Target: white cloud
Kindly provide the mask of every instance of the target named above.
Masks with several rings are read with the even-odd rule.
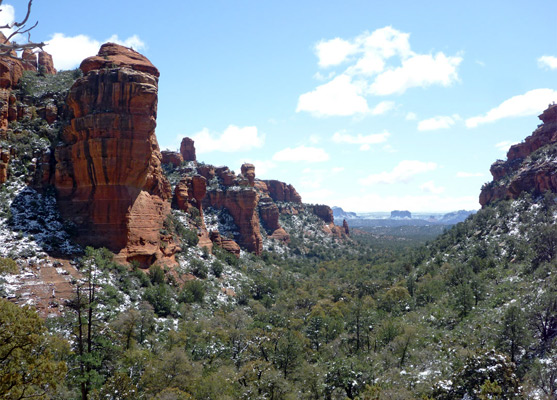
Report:
[[[538,65],[542,68],[553,69],[557,69],[557,57],[553,56],[543,56],[539,58],[538,59]]]
[[[435,185],[433,181],[428,181],[421,185],[420,188],[423,191],[427,193],[437,194],[441,194],[445,190],[443,187],[439,187]]]
[[[103,42],[97,40],[85,35],[67,36],[62,33],[55,33],[47,43],[45,50],[49,52],[53,57],[55,68],[65,70],[76,68],[86,58],[97,54],[101,45],[106,42],[114,42],[139,51],[145,49],[145,44],[136,34],[121,41],[116,34],[112,36]]]
[[[229,125],[221,134],[217,133],[211,133],[206,127],[201,131],[190,136],[195,141],[196,151],[200,154],[214,151],[227,152],[235,152],[248,150],[261,147],[264,143],[264,139],[263,135],[259,133],[256,126],[239,127],[234,125]]]
[[[457,68],[463,59],[457,56],[449,57],[440,52],[434,56],[417,54],[407,59],[402,61],[402,66],[388,70],[380,74],[371,85],[369,89],[372,94],[381,95],[402,94],[408,89],[414,87],[427,87],[436,84],[444,86],[448,86],[458,80]]]
[[[486,174],[480,172],[476,173],[466,172],[457,172],[456,177],[461,178],[467,178],[478,177],[482,177]]]
[[[499,151],[504,152],[506,153],[512,145],[516,144],[518,142],[508,141],[504,141],[497,143],[495,146]]]
[[[403,160],[389,172],[382,172],[377,174],[373,174],[358,181],[363,185],[386,184],[403,183],[407,183],[416,175],[437,169],[437,164],[433,162],[426,162],[411,160]]]
[[[336,174],[343,172],[346,169],[343,167],[334,167],[331,169],[331,173]]]
[[[371,145],[376,144],[382,143],[386,142],[390,135],[390,133],[386,131],[378,134],[363,135],[361,134],[355,135],[351,135],[344,132],[336,132],[331,138],[333,142],[338,143],[342,143],[355,144],[360,145],[360,150],[364,151],[369,150]]]
[[[330,116],[348,116],[361,113],[366,113],[369,111],[366,99],[361,95],[363,91],[362,87],[352,82],[352,80],[348,75],[342,74],[327,83],[319,86],[313,91],[300,95],[296,112],[306,111],[317,117]]]
[[[348,56],[354,53],[358,49],[354,44],[339,38],[334,39],[325,41],[320,41],[315,47],[316,54],[319,60],[318,62],[319,66],[323,68],[340,64],[346,60]]]
[[[423,120],[418,123],[418,131],[426,131],[444,129],[448,129],[458,121],[461,119],[459,115],[455,114],[452,116],[438,116]]]
[[[380,96],[400,94],[413,87],[425,87],[433,85],[449,86],[458,79],[457,69],[462,60],[461,56],[448,56],[441,52],[434,54],[421,54],[412,52],[409,41],[410,35],[388,26],[376,30],[370,33],[366,31],[352,39],[335,38],[330,40],[321,40],[315,47],[319,68],[334,68],[329,73],[329,77],[319,72],[314,76],[320,80],[328,80],[314,90],[300,95],[297,110],[310,112],[313,116],[348,116],[368,113],[367,97],[373,95]],[[394,102],[381,103],[372,110],[371,115],[379,115],[393,108]]]
[[[303,146],[298,146],[300,147],[292,148],[288,147],[274,154],[272,158],[274,161],[291,162],[298,162],[302,161],[309,162],[321,162],[329,160],[329,156],[326,151],[320,148],[311,147]]]
[[[528,91],[524,94],[515,96],[505,101],[498,106],[488,111],[485,115],[475,116],[466,120],[466,126],[469,128],[474,128],[481,124],[490,123],[504,118],[525,116],[536,115],[540,113],[551,103],[557,100],[557,91],[545,88]]]
[[[405,118],[407,120],[416,120],[417,118],[417,114],[413,112],[408,112]]]
[[[389,111],[393,109],[395,106],[395,102],[391,101],[383,101],[379,103],[371,110],[372,115],[379,115],[384,114]]]

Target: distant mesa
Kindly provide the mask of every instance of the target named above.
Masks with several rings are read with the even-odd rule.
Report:
[[[349,212],[345,211],[340,207],[333,206],[332,209],[334,218],[339,221],[345,219],[350,219],[361,218],[354,212]]]
[[[392,210],[391,213],[390,218],[393,219],[411,219],[412,217],[412,215],[410,211],[404,210]]]
[[[507,160],[498,160],[492,164],[490,171],[494,179],[482,187],[479,202],[483,207],[502,199],[515,199],[525,192],[535,195],[539,195],[547,191],[557,192],[557,104],[552,104],[538,117],[542,122],[534,132],[521,143],[511,146],[507,154]]]

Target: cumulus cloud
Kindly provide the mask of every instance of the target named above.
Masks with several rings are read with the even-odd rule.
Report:
[[[272,159],[275,161],[290,162],[323,162],[329,160],[329,155],[324,149],[320,148],[304,146],[299,146],[295,148],[289,147],[279,151],[273,155]]]
[[[83,59],[97,54],[101,45],[106,42],[114,42],[139,51],[145,49],[145,43],[136,35],[121,40],[117,35],[113,35],[102,42],[85,35],[67,36],[62,33],[55,33],[47,43],[45,50],[52,54],[55,68],[62,70],[66,70],[76,68],[80,64]]]
[[[369,150],[371,145],[386,142],[390,135],[390,133],[386,131],[378,134],[362,135],[363,134],[353,135],[348,134],[344,132],[336,132],[331,138],[333,142],[338,143],[343,143],[360,145],[360,150]]]
[[[441,194],[445,189],[442,187],[437,187],[433,181],[428,181],[421,185],[420,188],[423,191],[427,193],[437,194]]]
[[[490,110],[486,114],[468,118],[465,125],[469,128],[474,128],[482,124],[491,123],[504,118],[525,116],[536,115],[540,113],[551,103],[557,100],[557,91],[545,88],[528,91],[524,94],[515,96],[505,101],[498,106]]]
[[[300,95],[296,112],[305,111],[315,116],[348,116],[368,112],[366,97],[400,94],[413,87],[427,87],[433,85],[449,86],[458,79],[458,67],[462,60],[460,56],[448,56],[441,52],[434,54],[420,54],[412,51],[409,42],[410,35],[388,26],[371,32],[365,32],[352,39],[335,38],[330,40],[321,40],[315,47],[319,68],[337,68],[329,73],[336,76],[314,90]],[[394,102],[383,102],[371,111],[372,116],[382,114],[394,106]],[[327,78],[319,72],[316,76],[321,80]]]
[[[557,57],[553,56],[543,56],[539,58],[538,59],[538,65],[542,68],[550,69],[552,70],[557,69]]]
[[[370,93],[377,95],[403,94],[407,89],[414,87],[427,87],[433,85],[449,86],[458,79],[457,68],[463,59],[457,56],[449,57],[440,52],[435,55],[415,55],[408,59],[403,61],[401,66],[397,68],[388,70],[380,74],[370,86]]]
[[[258,148],[262,146],[264,142],[264,136],[260,134],[256,126],[239,127],[234,125],[230,125],[221,133],[210,132],[206,127],[196,134],[190,136],[195,142],[196,149],[197,153],[208,153],[213,151],[226,152],[234,152],[250,150],[254,148]]]
[[[357,51],[357,46],[353,43],[339,38],[325,41],[320,41],[315,47],[316,54],[318,58],[318,65],[323,68],[340,64],[345,61],[346,61],[347,57]]]
[[[363,185],[388,184],[403,183],[407,183],[416,175],[431,171],[437,169],[437,164],[433,162],[425,162],[413,160],[403,160],[389,172],[383,172],[376,174],[372,174],[358,181]]]
[[[451,116],[438,116],[423,120],[418,123],[418,131],[427,131],[443,129],[448,129],[458,121],[461,119],[459,115],[455,114]]]
[[[362,87],[352,82],[352,78],[344,74],[338,76],[327,83],[319,86],[315,90],[301,95],[298,101],[297,112],[304,111],[309,112],[313,115],[318,117],[329,116],[348,116],[361,113],[367,113],[369,110],[366,99],[362,95]]]
[[[475,173],[469,172],[457,172],[456,177],[461,178],[466,178],[479,177],[483,177],[484,175],[484,173],[479,172]]]

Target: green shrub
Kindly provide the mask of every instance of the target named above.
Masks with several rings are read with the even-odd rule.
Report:
[[[189,303],[202,303],[205,295],[206,290],[205,286],[203,282],[199,280],[190,280],[184,284],[184,287],[178,298],[178,302]]]

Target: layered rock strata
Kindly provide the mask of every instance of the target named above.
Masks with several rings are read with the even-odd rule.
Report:
[[[148,265],[163,255],[160,248],[161,240],[159,232],[170,209],[171,187],[161,170],[161,156],[155,135],[157,104],[158,71],[145,57],[131,49],[111,43],[102,46],[97,56],[84,60],[80,66],[85,76],[75,82],[68,95],[67,104],[73,114],[70,125],[64,131],[61,145],[56,148],[55,155],[56,162],[55,179],[60,210],[65,218],[75,223],[79,241],[90,245],[107,247],[129,261],[135,260]]]
[[[493,177],[493,181],[485,185],[482,189],[479,200],[482,207],[502,199],[516,199],[524,192],[538,195],[546,191],[557,192],[557,105],[551,104],[539,117],[543,123],[528,137],[521,143],[511,146],[507,154],[507,160],[497,160],[491,167],[490,171]]]

